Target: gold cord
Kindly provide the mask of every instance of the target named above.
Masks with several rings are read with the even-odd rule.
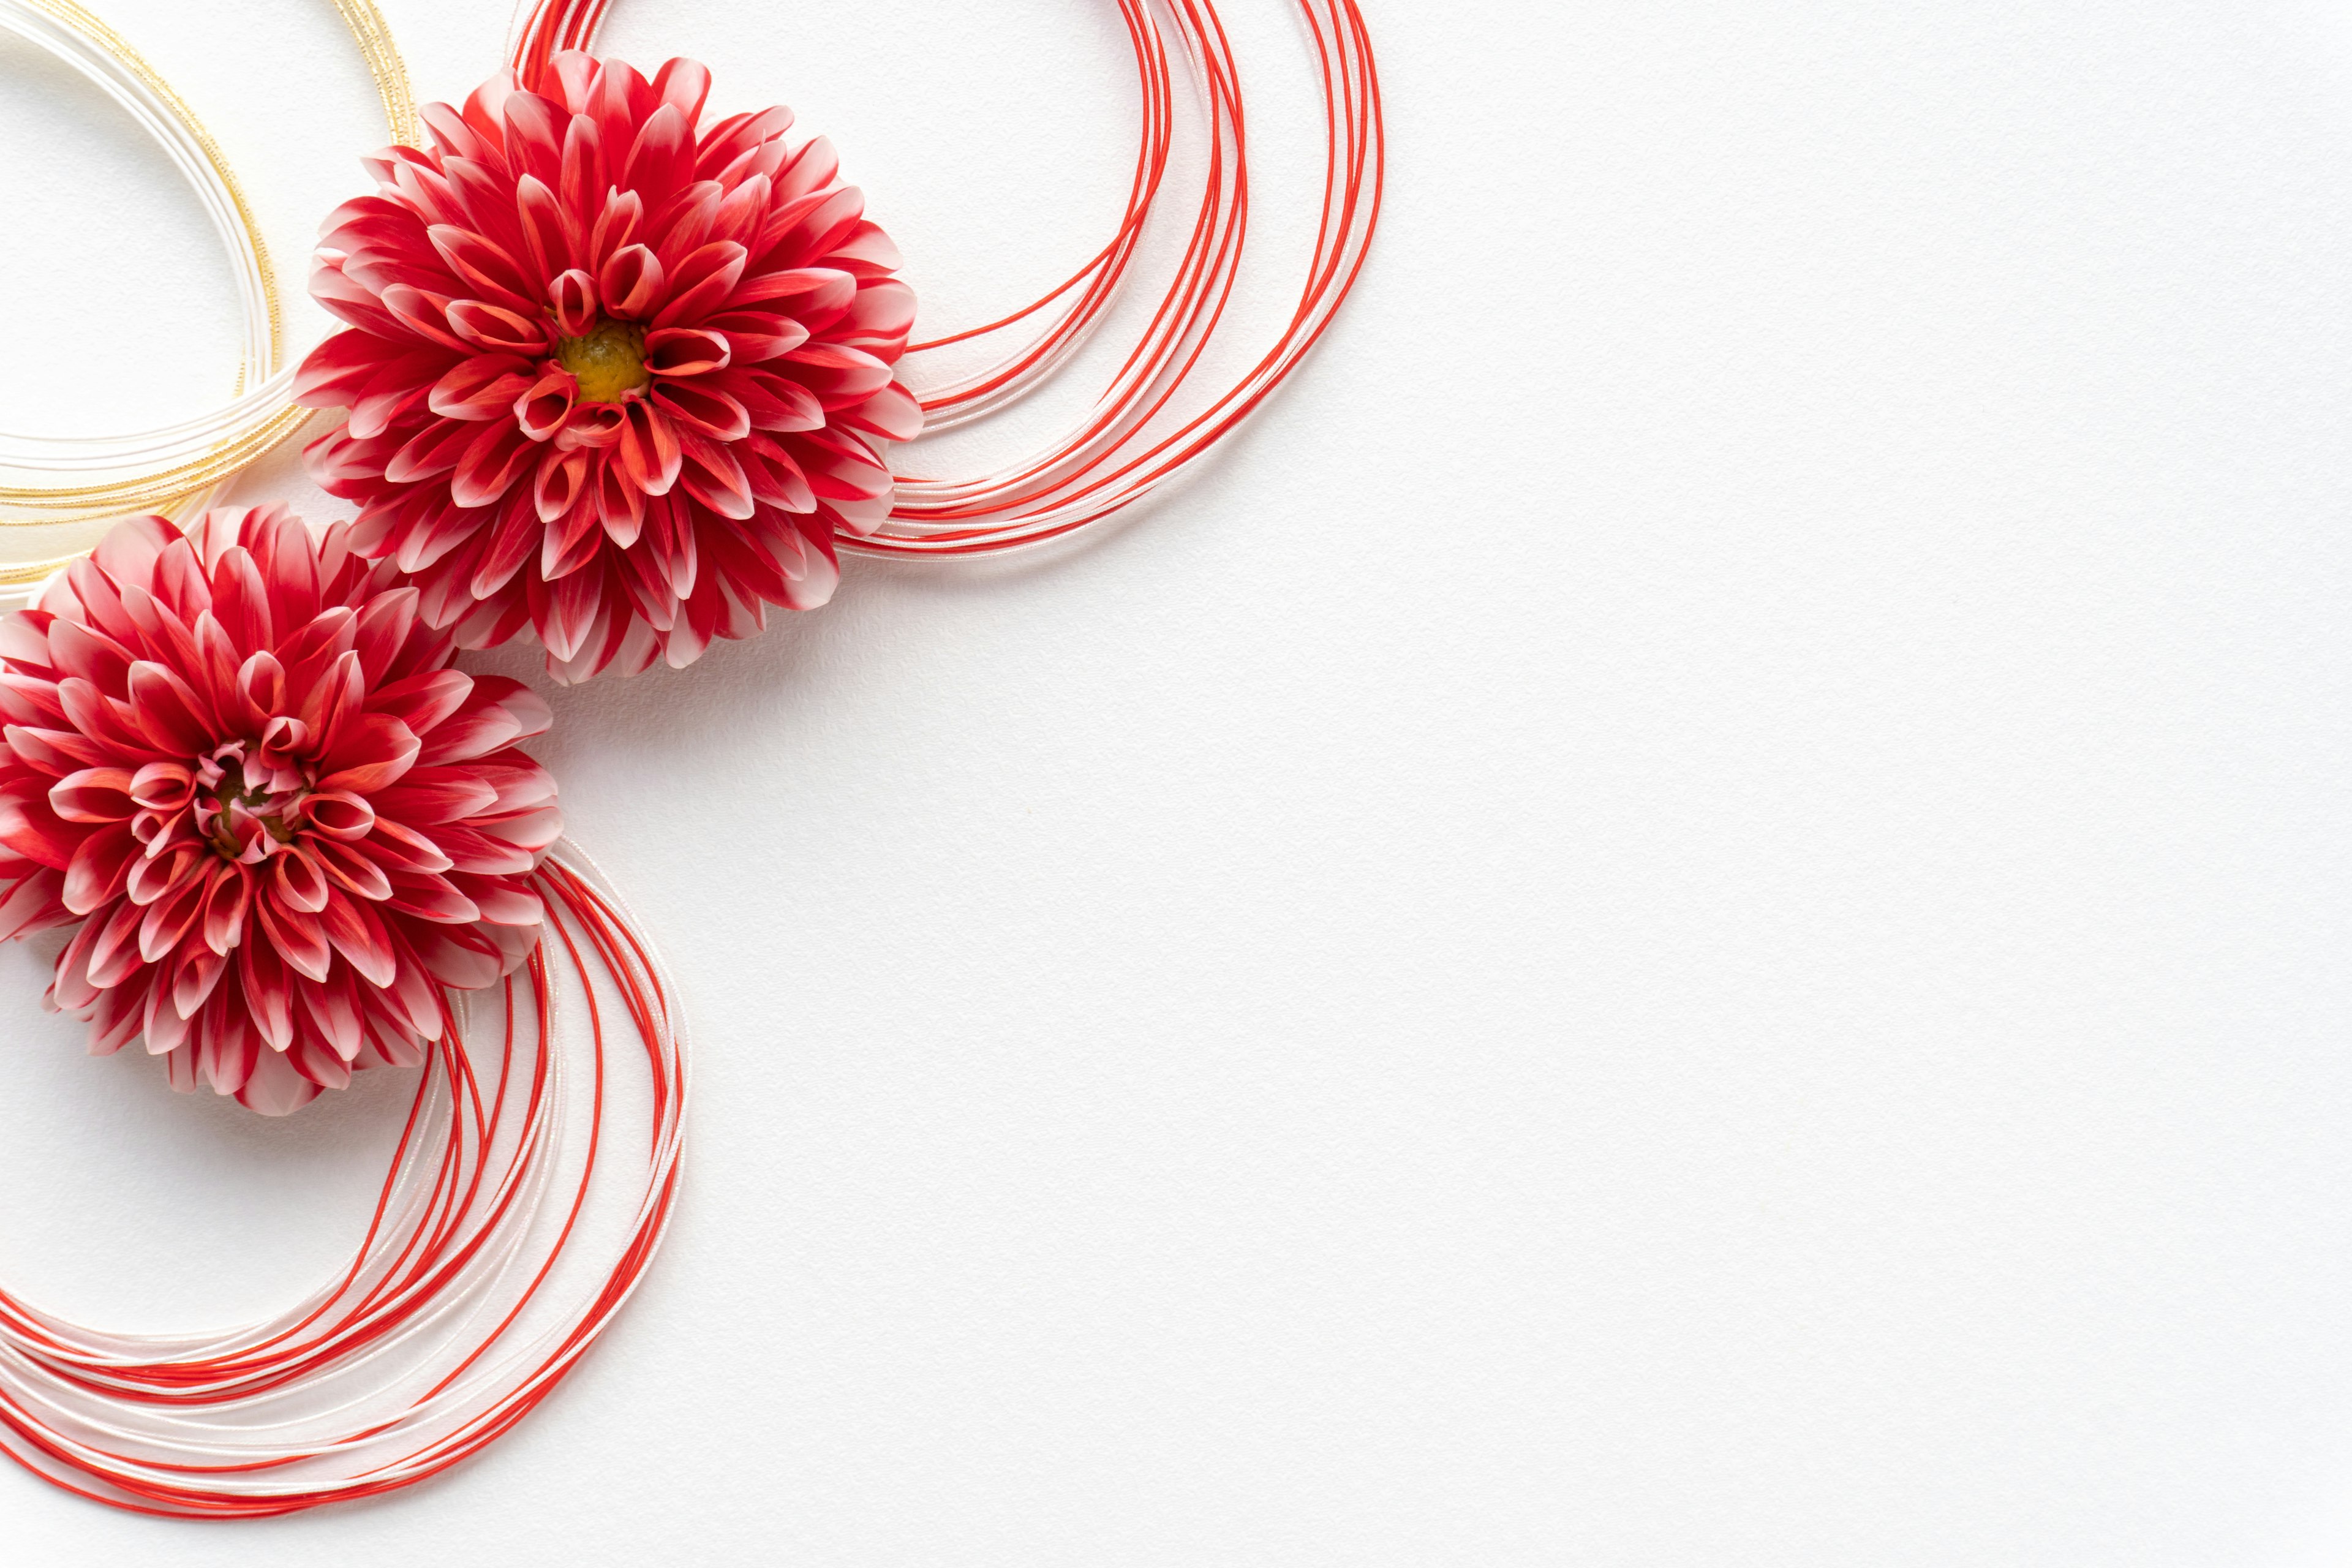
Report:
[[[36,516],[0,516],[0,527],[50,526],[148,511],[168,511],[200,500],[213,487],[289,438],[310,416],[310,410],[289,405],[222,439],[205,455],[163,468],[83,485],[53,487],[0,487],[0,508]],[[26,0],[27,4],[87,38],[118,61],[177,119],[215,174],[250,247],[267,313],[268,363],[256,365],[248,351],[240,365],[235,396],[277,372],[286,357],[279,300],[265,239],[224,153],[187,104],[128,42],[75,0]],[[371,0],[334,0],[377,86],[388,129],[394,142],[415,145],[422,138],[405,68],[384,19]],[[0,567],[0,586],[37,582],[87,552]]]

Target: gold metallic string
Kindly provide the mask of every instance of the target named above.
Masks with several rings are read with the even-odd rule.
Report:
[[[198,502],[212,488],[290,437],[309,417],[309,410],[289,405],[263,414],[216,441],[203,455],[162,468],[91,483],[66,486],[0,487],[0,526],[28,527],[100,520],[141,511],[168,511]],[[115,60],[176,119],[217,177],[250,247],[267,314],[268,363],[254,364],[249,348],[240,365],[235,396],[277,372],[285,360],[285,346],[278,292],[268,248],[245,195],[223,152],[191,108],[122,37],[74,0],[25,0],[27,5],[79,34]],[[395,142],[414,145],[422,138],[405,69],[385,21],[371,0],[334,0],[376,84],[388,128]],[[0,586],[38,582],[86,551],[55,558],[0,566]]]

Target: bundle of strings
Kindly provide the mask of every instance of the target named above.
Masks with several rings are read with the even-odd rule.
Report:
[[[120,1509],[173,1516],[249,1518],[377,1494],[434,1476],[502,1435],[546,1397],[625,1302],[656,1248],[677,1193],[687,1068],[674,994],[649,947],[576,851],[564,846],[533,875],[549,910],[549,935],[525,968],[467,1016],[452,1002],[364,1238],[348,1268],[312,1296],[265,1322],[234,1332],[157,1337],[83,1329],[0,1290],[0,1450],[55,1484]],[[1181,81],[1200,110],[1203,170],[1181,259],[1087,414],[1058,441],[982,476],[948,479],[898,474],[888,522],[848,549],[882,555],[980,555],[1059,538],[1125,510],[1189,468],[1275,392],[1316,345],[1357,279],[1380,214],[1383,151],[1379,80],[1356,0],[1295,0],[1313,49],[1327,126],[1320,212],[1304,282],[1281,331],[1235,374],[1212,372],[1239,277],[1249,210],[1248,139],[1235,54],[1212,0],[1115,0],[1133,48],[1142,108],[1129,199],[1112,237],[1066,280],[1003,319],[911,346],[913,354],[975,342],[1012,346],[922,399],[929,431],[942,431],[1008,407],[1066,370],[1136,282],[1146,230],[1173,200]],[[0,0],[0,23],[44,42],[112,90],[164,143],[209,200],[247,286],[244,395],[227,409],[170,429],[82,443],[0,438],[0,468],[86,476],[70,484],[0,489],[0,521],[40,522],[141,506],[198,505],[210,486],[291,433],[283,353],[261,242],[217,149],[159,79],[72,0]],[[609,0],[535,0],[516,37],[512,65],[533,86],[558,51],[590,48]],[[338,0],[376,75],[396,140],[413,140],[405,79],[367,0]],[[608,1018],[645,1052],[644,1136],[614,1145]],[[34,580],[59,561],[0,567],[0,583]]]
[[[496,1440],[546,1397],[625,1304],[655,1253],[676,1196],[688,1079],[674,994],[653,953],[585,863],[554,858],[533,879],[549,909],[549,937],[474,1019],[451,1015],[415,1098],[364,1238],[346,1269],[309,1299],[263,1322],[224,1333],[142,1336],[84,1329],[0,1292],[0,1447],[36,1474],[83,1496],[132,1511],[176,1517],[252,1518],[374,1495],[427,1479]],[[643,1051],[644,1092],[633,1093],[614,1052]],[[632,1137],[618,1125],[625,1102],[637,1105],[646,1124]]]
[[[982,368],[921,395],[927,437],[1001,410],[1042,386],[1099,327],[1131,279],[1146,229],[1170,193],[1179,69],[1192,84],[1203,118],[1205,166],[1184,249],[1162,296],[1077,426],[1029,457],[969,479],[934,479],[898,473],[891,521],[871,538],[841,541],[852,552],[893,556],[987,554],[1062,537],[1122,511],[1188,469],[1261,405],[1295,371],[1328,329],[1362,268],[1380,214],[1385,152],[1380,89],[1370,37],[1356,0],[1294,0],[1315,55],[1327,130],[1320,217],[1304,282],[1282,332],[1235,377],[1205,392],[1193,384],[1204,376],[1238,282],[1249,212],[1248,140],[1238,63],[1213,0],[1116,0],[1133,49],[1143,106],[1129,198],[1117,230],[1096,255],[1061,285],[998,321],[909,346],[909,356],[979,340],[1011,337],[1014,345]],[[525,86],[535,85],[558,52],[590,48],[612,0],[537,0],[519,28],[510,61]]]

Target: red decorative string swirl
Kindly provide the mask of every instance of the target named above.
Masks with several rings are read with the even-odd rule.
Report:
[[[309,1299],[268,1321],[231,1332],[157,1337],[89,1330],[0,1291],[0,1450],[55,1485],[121,1510],[164,1516],[232,1518],[280,1514],[396,1489],[436,1475],[498,1438],[549,1395],[624,1305],[656,1252],[677,1195],[687,1072],[676,1001],[654,955],[572,851],[560,849],[530,879],[548,905],[547,936],[521,971],[506,978],[488,1026],[450,1013],[418,1089],[363,1241],[346,1269]],[[614,1031],[643,1050],[651,1092],[645,1136],[623,1140],[618,1130]],[[559,1017],[576,1006],[588,1046],[564,1045]]]
[[[1315,53],[1328,132],[1320,221],[1305,282],[1283,331],[1242,374],[1205,395],[1193,387],[1236,288],[1249,213],[1248,146],[1238,65],[1213,0],[1116,0],[1134,51],[1143,105],[1130,194],[1118,226],[1101,250],[1062,284],[1002,320],[909,346],[909,355],[1041,324],[992,365],[922,398],[927,432],[937,432],[999,409],[1038,387],[1099,324],[1127,281],[1146,228],[1165,194],[1175,132],[1177,69],[1168,40],[1171,31],[1205,113],[1206,167],[1184,252],[1157,307],[1079,426],[1044,450],[986,475],[950,480],[898,474],[890,521],[873,537],[839,542],[845,550],[887,555],[971,555],[1064,537],[1136,503],[1203,456],[1280,386],[1320,339],[1360,275],[1380,216],[1385,157],[1381,91],[1371,42],[1356,0],[1296,0]],[[518,33],[510,60],[526,87],[534,84],[558,51],[590,48],[611,0],[535,0]]]

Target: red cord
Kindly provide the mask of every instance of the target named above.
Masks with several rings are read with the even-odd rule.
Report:
[[[1045,314],[1047,324],[986,370],[923,397],[933,430],[997,410],[1039,386],[1098,324],[1118,297],[1165,184],[1175,127],[1173,73],[1164,27],[1172,27],[1203,106],[1208,166],[1185,251],[1156,310],[1079,427],[1044,451],[992,474],[956,481],[901,474],[891,521],[870,540],[840,542],[845,549],[885,555],[982,554],[1064,536],[1133,504],[1202,457],[1269,396],[1320,339],[1360,274],[1381,212],[1385,139],[1373,51],[1356,0],[1296,0],[1315,49],[1328,129],[1321,220],[1305,282],[1283,332],[1244,374],[1197,405],[1181,395],[1199,371],[1234,291],[1248,218],[1247,137],[1237,66],[1213,0],[1116,0],[1134,49],[1143,104],[1136,163],[1126,210],[1109,242],[1069,279],[1002,320],[912,345],[910,354],[989,337]],[[610,0],[538,0],[521,26],[510,59],[524,83],[534,83],[554,52],[590,48]]]
[[[133,1512],[228,1519],[284,1513],[404,1488],[459,1462],[504,1433],[548,1395],[624,1303],[655,1251],[676,1199],[686,1067],[670,997],[646,949],[607,898],[572,868],[551,859],[535,879],[550,910],[550,937],[506,987],[503,1025],[495,1051],[467,1041],[454,1014],[421,1082],[362,1245],[346,1270],[311,1303],[275,1323],[236,1333],[158,1341],[82,1330],[0,1291],[0,1448],[27,1468],[74,1493]],[[608,1118],[605,996],[617,998],[645,1054],[653,1089],[645,1164],[623,1187],[600,1155]],[[560,1155],[564,1103],[554,1019],[559,995],[584,1008],[591,1046],[584,1151]],[[600,1279],[563,1281],[558,1274],[593,1202],[626,1204],[635,1210]]]

